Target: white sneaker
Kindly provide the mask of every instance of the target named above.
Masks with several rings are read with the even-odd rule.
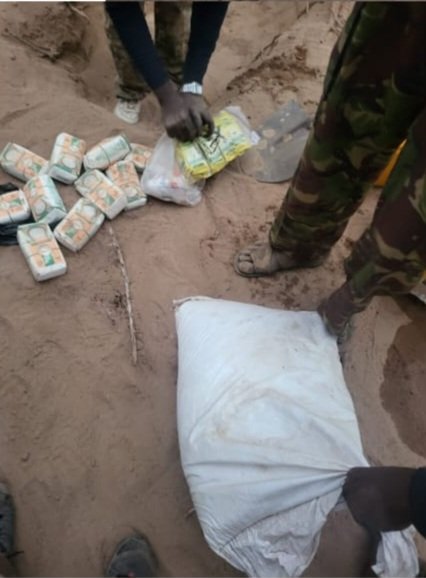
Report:
[[[118,97],[117,102],[114,110],[114,114],[120,119],[125,122],[129,124],[137,124],[139,121],[141,104],[141,100],[125,100]]]
[[[423,281],[418,284],[413,290],[412,288],[411,294],[418,298],[421,301],[426,305],[426,278],[424,278]]]

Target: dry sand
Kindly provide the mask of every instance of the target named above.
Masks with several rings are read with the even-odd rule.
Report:
[[[264,236],[287,187],[280,185],[262,185],[229,168],[208,183],[203,202],[195,208],[181,208],[151,200],[146,208],[122,215],[111,224],[124,255],[130,279],[138,346],[138,365],[132,365],[123,280],[107,225],[79,255],[66,254],[70,271],[63,277],[40,285],[33,281],[18,247],[0,248],[2,279],[0,298],[0,477],[9,480],[17,505],[17,549],[23,551],[16,562],[23,576],[99,576],[115,542],[136,528],[149,536],[163,564],[163,575],[222,576],[239,574],[211,552],[204,541],[180,467],[175,420],[176,374],[176,347],[172,301],[191,295],[207,295],[277,307],[312,309],[343,279],[342,260],[369,221],[376,198],[371,194],[325,266],[318,270],[295,272],[269,279],[247,280],[234,275],[231,263],[234,252],[250,240]],[[143,122],[135,127],[125,126],[110,113],[114,100],[114,72],[103,32],[102,5],[75,5],[81,14],[63,4],[5,4],[0,5],[0,66],[2,73],[0,108],[0,147],[12,140],[48,157],[55,135],[65,130],[88,140],[90,144],[124,129],[132,140],[153,146],[161,131],[158,107],[151,96],[143,103]],[[349,8],[335,3],[319,4],[299,3],[261,2],[234,2],[208,75],[207,94],[216,110],[226,103],[240,104],[255,125],[268,113],[294,96],[312,114],[319,97],[329,52]],[[424,465],[425,458],[425,308],[414,302],[381,298],[357,319],[344,370],[356,406],[367,456],[376,464]],[[306,575],[359,576],[363,550],[363,535],[344,512],[330,517],[318,555]],[[68,207],[78,197],[71,187],[60,187]],[[0,172],[0,182],[12,179]]]

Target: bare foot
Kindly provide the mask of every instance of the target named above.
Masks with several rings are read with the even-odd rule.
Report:
[[[245,248],[236,255],[234,261],[234,269],[239,275],[247,277],[256,277],[272,275],[279,271],[305,267],[316,267],[322,263],[324,259],[301,262],[293,258],[286,253],[275,250],[270,246],[269,242],[258,242]]]

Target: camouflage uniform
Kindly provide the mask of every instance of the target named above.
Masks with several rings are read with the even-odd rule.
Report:
[[[426,149],[426,99],[424,30],[426,25],[425,4],[410,2],[373,2],[356,5],[332,53],[321,99],[312,130],[296,173],[270,232],[270,243],[273,248],[287,253],[301,264],[311,264],[323,260],[343,233],[350,217],[360,205],[365,195],[402,141],[407,138],[407,143],[383,191],[372,225],[359,240],[346,264],[347,282],[336,297],[336,303],[348,307],[353,312],[363,310],[374,295],[409,292],[419,281],[426,266],[426,198],[425,175]]]
[[[4,554],[0,553],[0,578],[4,576],[7,577],[12,576],[16,576],[16,571],[9,561],[7,557]]]
[[[181,83],[183,67],[186,55],[190,25],[191,3],[183,1],[169,1],[162,0],[154,2],[155,29],[155,41],[157,49],[165,64],[171,78],[179,84]],[[118,77],[117,86],[117,97],[126,100],[138,100],[144,97],[150,90],[139,73],[135,69],[130,58],[119,37],[110,18],[106,12],[106,33],[117,72]]]

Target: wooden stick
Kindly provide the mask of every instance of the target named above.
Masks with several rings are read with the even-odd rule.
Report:
[[[55,61],[60,55],[59,51],[51,48],[41,46],[37,44],[14,33],[7,29],[5,29],[2,34],[3,36],[11,38],[29,47],[42,56],[47,58],[52,61]]]
[[[112,244],[116,251],[125,287],[126,306],[132,350],[132,360],[134,365],[137,365],[138,357],[136,334],[133,314],[132,309],[132,304],[130,292],[130,285],[127,270],[122,252],[117,238],[111,224],[108,225],[108,230],[112,240]]]
[[[72,2],[65,2],[65,3],[67,7],[68,8],[76,14],[90,23],[90,20],[88,16],[83,11],[72,4]]]

